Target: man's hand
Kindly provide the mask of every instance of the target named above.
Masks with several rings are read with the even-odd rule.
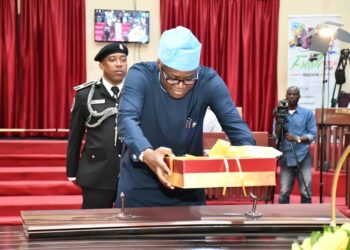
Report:
[[[171,189],[175,188],[173,185],[172,186],[166,177],[171,175],[171,174],[170,170],[164,161],[164,158],[166,155],[171,156],[173,155],[172,149],[164,147],[160,147],[154,150],[149,148],[144,151],[143,154],[143,162],[148,165],[148,166],[157,176],[160,182],[165,186]]]
[[[294,135],[287,133],[285,137],[287,141],[291,141],[290,142],[296,141],[296,137]]]

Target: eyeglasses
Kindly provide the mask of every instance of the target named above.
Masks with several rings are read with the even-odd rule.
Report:
[[[181,79],[170,77],[162,68],[162,71],[164,78],[168,84],[172,85],[176,85],[180,83],[181,82],[185,85],[191,85],[195,83],[198,80],[199,72],[197,69],[196,76],[187,78],[185,79]]]

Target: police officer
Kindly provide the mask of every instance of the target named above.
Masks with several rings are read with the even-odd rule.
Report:
[[[71,111],[70,124],[67,153],[66,172],[68,179],[74,182],[82,188],[83,203],[81,208],[111,208],[115,199],[117,183],[119,172],[119,165],[121,150],[121,141],[118,139],[116,127],[116,116],[118,112],[118,107],[120,91],[123,86],[123,80],[127,71],[127,63],[128,49],[125,45],[118,43],[113,43],[102,48],[95,57],[94,60],[99,62],[99,66],[103,73],[101,80],[88,82],[75,87],[76,93]],[[84,137],[85,135],[85,143],[81,152]]]

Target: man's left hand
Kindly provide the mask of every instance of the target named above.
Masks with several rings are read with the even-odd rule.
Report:
[[[285,137],[287,141],[294,142],[292,141],[296,141],[295,136],[289,133],[287,133]]]

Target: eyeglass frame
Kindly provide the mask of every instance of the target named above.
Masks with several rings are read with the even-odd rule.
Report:
[[[187,86],[195,84],[195,83],[199,78],[199,69],[196,69],[196,77],[194,78],[189,79],[185,79],[171,78],[163,69],[163,67],[161,67],[161,71],[166,82],[170,85],[176,85],[180,83],[181,82],[185,85]],[[176,81],[176,84],[175,82],[173,83],[169,82],[169,80],[174,81]],[[191,83],[186,83],[186,81],[191,81]]]

